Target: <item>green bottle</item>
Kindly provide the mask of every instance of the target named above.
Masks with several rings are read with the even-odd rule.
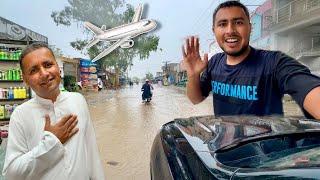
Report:
[[[8,72],[8,80],[13,80],[13,75],[12,77],[13,74],[11,69],[9,69]]]
[[[4,59],[3,55],[4,56],[3,52],[3,48],[1,46],[0,49],[0,60],[3,60]]]
[[[12,80],[17,80],[16,75],[16,69],[12,69]]]
[[[4,119],[5,117],[4,111],[5,109],[4,110],[4,105],[0,105],[0,119]]]
[[[20,69],[16,69],[16,80],[21,80],[20,73]]]
[[[3,50],[3,59],[6,60],[8,59],[8,53],[6,48],[4,49]]]

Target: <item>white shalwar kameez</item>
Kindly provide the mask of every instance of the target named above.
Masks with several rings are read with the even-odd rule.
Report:
[[[7,180],[97,180],[101,180],[105,179],[103,170],[96,142],[96,139],[87,104],[83,96],[79,93],[61,92],[53,104],[52,101],[38,96],[24,103],[16,108],[12,114],[9,126],[9,132],[6,156],[3,172]],[[55,123],[60,120],[63,116],[70,114],[77,114],[79,131],[63,145],[56,136],[49,132],[44,130],[46,113],[50,116],[51,123]]]

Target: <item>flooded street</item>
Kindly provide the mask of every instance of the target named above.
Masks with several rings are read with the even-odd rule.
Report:
[[[106,179],[117,179],[121,180],[130,179],[149,179],[149,161],[151,146],[154,138],[161,125],[174,119],[180,117],[187,117],[201,115],[207,115],[212,113],[212,99],[208,99],[199,105],[195,106],[189,101],[183,91],[173,87],[161,87],[154,84],[154,95],[150,104],[143,104],[141,98],[141,85],[136,85],[116,91],[107,90],[97,93],[91,93],[86,96],[90,109],[97,136],[97,141],[105,169]]]
[[[174,87],[161,87],[154,84],[154,94],[153,99],[150,104],[143,104],[141,98],[141,85],[134,85],[133,87],[129,87],[116,91],[106,90],[96,93],[87,94],[86,98],[89,105],[92,119],[94,124],[97,137],[97,141],[101,155],[107,179],[117,179],[121,180],[134,179],[150,179],[149,174],[149,163],[151,146],[154,138],[161,125],[174,119],[180,117],[186,117],[213,114],[212,101],[212,97],[208,98],[199,105],[192,105],[185,94],[184,90]],[[285,115],[302,115],[293,102],[287,102],[285,106]]]

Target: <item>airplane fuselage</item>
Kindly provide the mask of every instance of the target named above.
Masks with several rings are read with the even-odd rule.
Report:
[[[139,22],[135,22],[109,29],[104,31],[104,33],[96,36],[99,40],[110,41],[116,41],[125,37],[129,37],[132,38],[144,33],[148,32],[152,30],[156,27],[156,22],[152,20],[140,20]]]

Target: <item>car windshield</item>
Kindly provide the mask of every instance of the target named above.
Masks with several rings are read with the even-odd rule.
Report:
[[[225,165],[233,167],[244,168],[280,168],[301,167],[320,166],[320,132],[305,132],[303,133],[299,133],[282,135],[272,136],[266,136],[261,138],[249,140],[248,142],[242,142],[235,146],[231,146],[228,148],[224,148],[217,151],[215,158],[220,162]]]
[[[268,161],[263,164],[263,165],[259,166],[260,168],[271,167],[278,168],[299,167],[320,166],[320,146],[316,146],[318,147],[311,147],[311,149],[307,148],[301,148],[303,149],[298,148],[291,150],[285,150],[277,153],[277,156],[275,156]]]

